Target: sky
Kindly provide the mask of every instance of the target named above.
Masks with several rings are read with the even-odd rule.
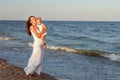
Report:
[[[120,0],[0,0],[0,20],[26,20],[28,17],[32,15],[36,16],[40,16],[43,20],[58,20],[81,21],[120,21]]]

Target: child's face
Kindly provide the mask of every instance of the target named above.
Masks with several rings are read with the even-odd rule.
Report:
[[[38,18],[36,19],[37,23],[40,23],[40,19]]]
[[[41,23],[41,19],[40,18],[36,18],[37,23]]]

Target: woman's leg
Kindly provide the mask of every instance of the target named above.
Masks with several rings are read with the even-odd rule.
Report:
[[[35,71],[39,64],[40,63],[39,60],[40,57],[38,57],[42,55],[38,53],[40,53],[40,48],[38,47],[33,47],[33,51],[31,57],[29,59],[27,67],[24,68],[24,70],[26,74],[26,75],[33,74],[34,70]]]
[[[42,67],[40,63],[39,67],[38,65],[35,71],[39,76],[41,72],[41,67]]]
[[[40,63],[37,67],[35,71],[39,76],[41,72],[41,70],[42,64],[44,52],[44,48],[42,47],[41,46],[41,50],[40,55],[41,53],[40,59]]]

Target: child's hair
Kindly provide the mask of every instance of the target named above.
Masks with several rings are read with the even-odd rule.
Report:
[[[35,18],[41,22],[41,20],[42,22],[41,17],[39,17]]]

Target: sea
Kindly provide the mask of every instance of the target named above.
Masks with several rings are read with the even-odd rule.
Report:
[[[43,72],[47,73],[53,76],[59,80],[120,80],[120,22],[110,21],[43,21],[47,28],[47,35],[45,41],[47,43],[47,47],[44,54],[44,59],[42,63],[42,72]],[[0,20],[0,58],[4,58],[5,59],[10,63],[17,66],[22,67],[24,68],[27,64],[29,58],[32,52],[32,49],[33,37],[28,35],[26,32],[25,21],[13,20]],[[93,51],[89,54],[91,54],[98,51],[101,56],[93,56],[85,55],[80,54],[83,52],[77,52],[80,50],[89,51]]]

